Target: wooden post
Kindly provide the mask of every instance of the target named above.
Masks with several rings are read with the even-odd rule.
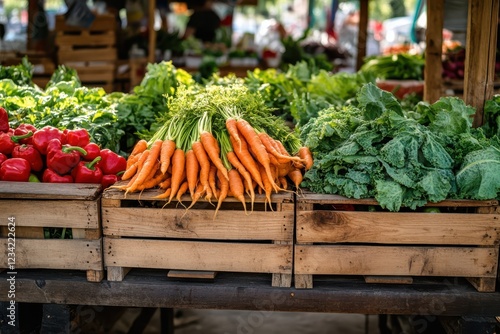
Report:
[[[149,29],[148,27],[149,35],[149,41],[148,46],[149,44],[148,55],[148,62],[150,63],[154,63],[155,61],[156,39],[156,32],[154,28],[155,18],[155,14],[156,4],[155,0],[149,0],[148,13],[148,23]]]
[[[426,47],[425,54],[426,62],[424,72],[424,100],[430,103],[437,101],[441,97],[442,87],[442,35],[444,15],[443,16],[444,6],[444,0],[427,0],[427,18]]]
[[[495,72],[495,63],[497,39],[497,29],[499,10],[499,0],[469,0],[466,53],[464,89],[464,99],[467,104],[476,108],[476,113],[474,117],[473,126],[476,127],[483,125],[483,117],[484,101],[492,98]]]
[[[359,70],[363,63],[366,53],[367,35],[369,11],[369,0],[360,0],[360,13],[358,35],[357,57],[356,66],[356,70]]]

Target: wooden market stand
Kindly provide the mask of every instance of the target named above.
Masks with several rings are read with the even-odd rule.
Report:
[[[407,315],[419,324],[422,331],[439,317],[451,333],[493,333],[497,323],[495,317],[500,315],[500,294],[498,283],[494,292],[480,292],[464,278],[432,278],[422,277],[414,279],[410,285],[403,282],[394,284],[378,283],[366,284],[362,277],[342,276],[325,276],[315,279],[314,288],[302,289],[294,287],[273,287],[264,273],[219,273],[215,280],[166,280],[165,270],[136,268],[116,281],[105,279],[99,282],[89,282],[88,272],[75,270],[20,270],[16,277],[16,299],[18,314],[22,315],[22,305],[36,305],[42,308],[42,328],[45,333],[66,332],[70,322],[69,304],[85,306],[89,321],[106,306],[153,308],[162,308],[162,332],[173,333],[172,314],[174,308],[268,311],[352,313],[363,314]],[[469,0],[469,20],[465,90],[465,101],[477,108],[475,125],[481,124],[484,101],[491,97],[497,18],[499,0]],[[440,62],[440,37],[442,24],[440,20],[443,1],[428,0],[428,12],[431,32],[435,30],[435,35],[427,37],[427,63],[425,100],[432,101],[438,99],[441,91]],[[8,293],[10,286],[5,271],[0,282],[0,326],[2,333],[17,333],[19,328],[8,326]],[[499,278],[494,278],[487,281],[494,284]]]

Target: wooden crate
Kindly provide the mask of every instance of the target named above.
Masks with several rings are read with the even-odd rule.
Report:
[[[0,252],[0,262],[2,268],[9,268],[7,249],[13,235],[9,234],[9,221],[15,221],[15,269],[69,269],[86,271],[88,281],[99,282],[104,278],[103,265],[101,224],[100,215],[100,202],[101,186],[96,184],[62,184],[15,182],[0,182],[0,224],[2,237],[0,245],[4,251]],[[61,228],[71,228],[73,239],[44,239],[44,227]]]
[[[363,275],[366,282],[411,283],[414,276],[465,277],[480,291],[490,292],[495,290],[499,249],[500,232],[500,212],[497,200],[483,201],[449,200],[431,205],[440,208],[441,213],[430,213],[413,211],[403,212],[368,212],[369,205],[378,205],[376,201],[368,199],[362,200],[349,199],[340,196],[307,193],[297,199],[296,240],[294,270],[295,288],[313,288],[313,275]],[[354,205],[355,211],[347,211],[346,205]]]
[[[194,277],[200,277],[196,274],[206,272],[213,277],[213,272],[230,272],[267,273],[272,274],[272,286],[291,287],[292,271],[294,211],[293,197],[291,193],[273,194],[272,199],[273,212],[268,206],[264,210],[264,196],[257,196],[254,211],[245,215],[242,204],[231,198],[227,198],[214,220],[215,207],[208,203],[201,201],[187,211],[176,202],[164,207],[166,201],[152,198],[161,193],[160,189],[145,191],[141,194],[128,194],[126,198],[122,191],[108,189],[103,192],[102,208],[104,243],[104,264],[107,269],[107,278],[111,281],[122,281],[131,268],[170,269],[169,276],[175,271],[195,271]],[[189,204],[190,197],[185,197],[185,204]]]

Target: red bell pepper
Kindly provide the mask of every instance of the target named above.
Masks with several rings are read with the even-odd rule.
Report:
[[[23,158],[27,160],[30,164],[31,170],[36,171],[41,171],[43,167],[43,160],[41,154],[35,149],[33,145],[24,144],[22,145],[15,146],[12,152],[12,157],[17,158]]]
[[[63,131],[63,138],[62,140],[63,144],[67,144],[71,146],[78,146],[83,148],[84,147],[88,144],[90,143],[90,136],[87,130],[85,129],[79,129],[69,130],[67,129]]]
[[[33,134],[38,130],[35,126],[30,124],[22,123],[14,130],[14,135],[16,136],[23,135],[31,131]],[[22,144],[32,144],[33,137],[27,137],[29,138],[21,139],[19,142]]]
[[[101,183],[103,176],[103,174],[100,168],[95,165],[101,160],[101,156],[97,156],[93,161],[89,162],[81,161],[72,171],[72,175],[75,183]]]
[[[83,147],[87,154],[82,157],[85,161],[91,161],[95,159],[96,157],[100,156],[101,149],[100,148],[96,143],[89,143]]]
[[[33,136],[33,140],[32,142],[35,148],[43,155],[47,155],[47,146],[50,140],[55,139],[62,140],[62,136],[63,132],[55,127],[49,126],[45,126],[37,131]]]
[[[47,145],[47,155],[46,166],[56,172],[62,175],[69,173],[80,161],[80,154],[85,155],[86,151],[82,148],[77,146],[62,145],[61,141],[57,139],[52,139]]]
[[[105,175],[108,174],[113,174],[115,175],[121,172],[125,171],[127,163],[126,159],[109,149],[102,149],[100,155],[102,158],[98,165],[101,169]]]
[[[101,182],[102,188],[105,189],[112,185],[121,179],[120,178],[120,177],[116,175],[110,174],[106,175],[103,175]]]
[[[9,124],[9,120],[7,111],[4,108],[0,107],[0,132],[8,132],[9,128],[10,130]]]
[[[42,182],[55,183],[73,183],[73,179],[71,175],[70,174],[61,176],[62,175],[60,175],[54,171],[48,168],[46,169],[45,169],[43,174],[42,177]]]
[[[29,132],[23,135],[19,136],[13,136],[11,132],[5,132],[7,133],[0,132],[0,153],[2,153],[6,155],[10,155],[12,152],[15,146],[17,146],[19,141],[22,139],[27,138],[32,136],[34,134],[31,132]]]
[[[0,165],[5,161],[9,158],[5,155],[6,154],[1,153],[0,154]]]
[[[30,165],[28,161],[22,158],[10,158],[3,162],[0,168],[0,180],[4,181],[8,181],[27,182],[29,179],[31,172]]]

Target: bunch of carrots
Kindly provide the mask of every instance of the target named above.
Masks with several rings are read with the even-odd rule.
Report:
[[[294,154],[290,153],[281,141],[270,136],[264,128],[262,118],[253,125],[243,117],[246,112],[237,112],[238,108],[218,108],[193,108],[175,114],[147,141],[143,139],[137,142],[127,161],[127,168],[122,177],[126,184],[113,186],[128,193],[142,191],[146,189],[157,188],[162,190],[156,199],[164,199],[169,203],[175,199],[180,202],[183,195],[190,194],[191,200],[190,209],[201,197],[210,202],[217,202],[214,218],[222,203],[228,196],[232,196],[242,203],[246,213],[246,202],[245,195],[249,196],[252,210],[256,192],[265,194],[267,202],[271,203],[271,193],[290,189],[290,182],[298,190],[303,177],[303,172],[311,168],[313,163],[311,152],[290,134],[291,138],[287,144],[293,146]]]

